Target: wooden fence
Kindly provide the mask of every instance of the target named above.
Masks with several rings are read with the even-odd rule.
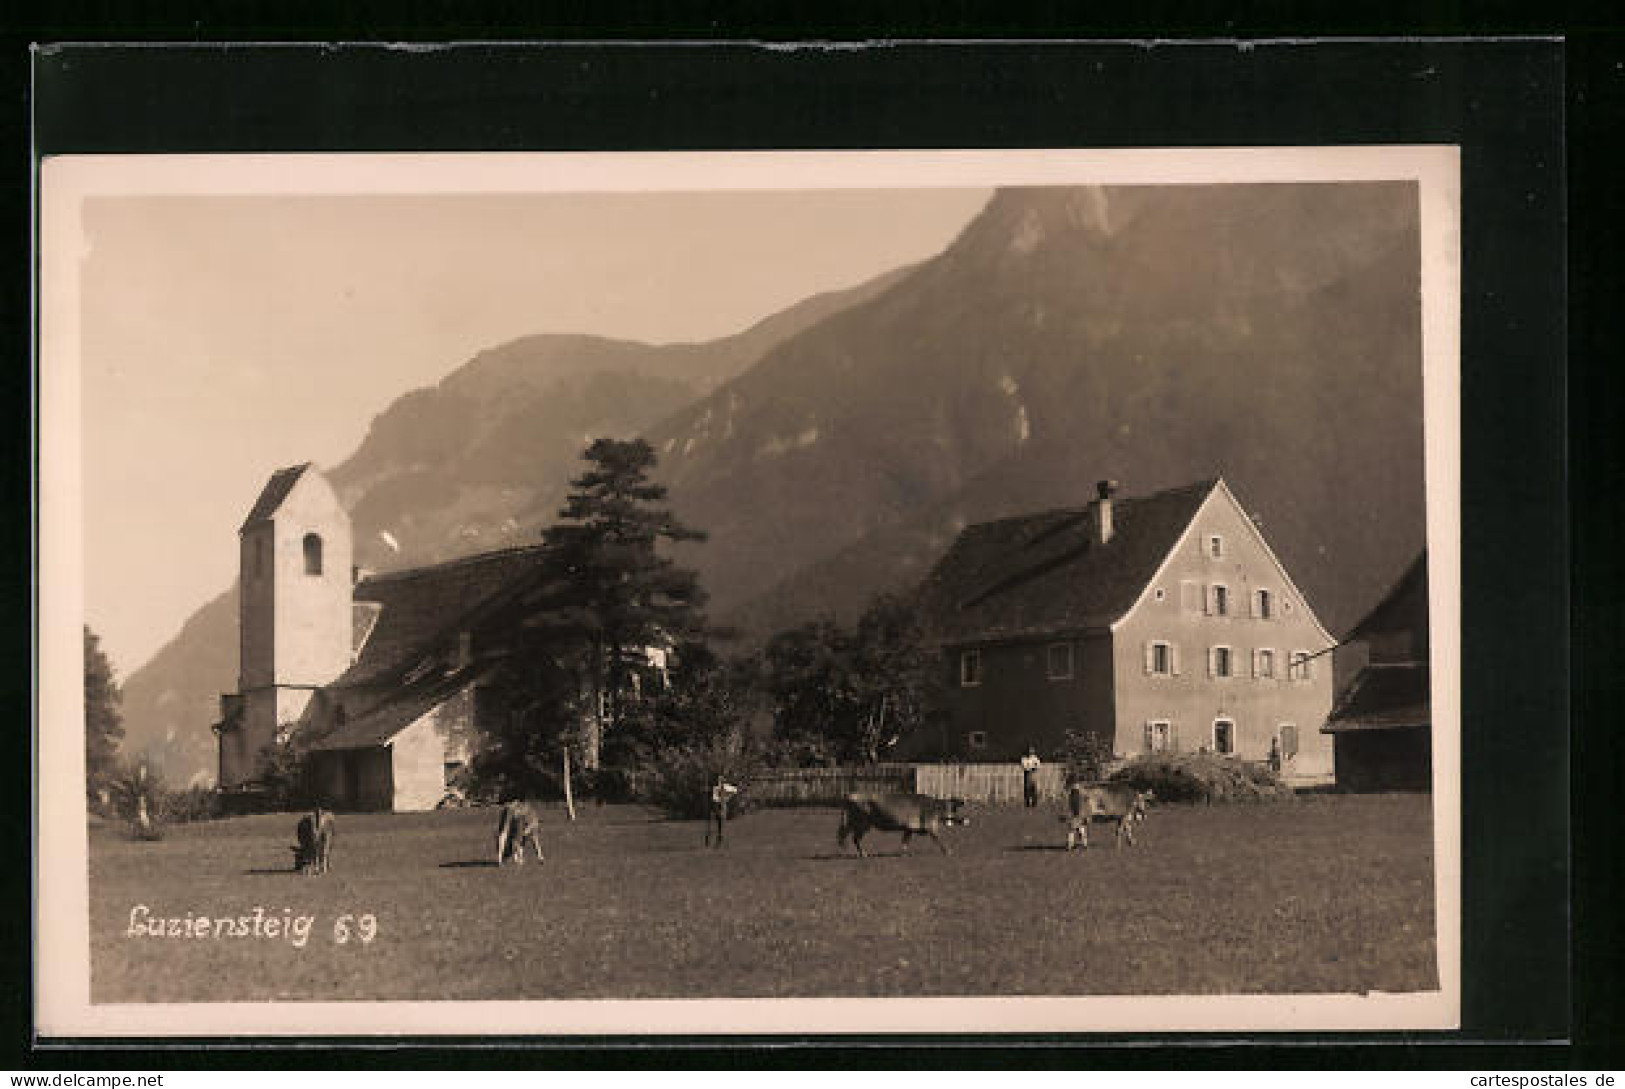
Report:
[[[989,805],[1022,804],[1024,796],[1023,773],[1019,767],[1010,763],[992,764],[922,764],[916,766],[915,791],[935,797],[952,797]],[[1040,799],[1058,801],[1065,797],[1065,767],[1059,764],[1047,763],[1038,768],[1037,781]]]
[[[954,797],[981,804],[1021,804],[1023,797],[1023,775],[1015,763],[979,764],[946,763],[942,764],[881,764],[859,767],[776,769],[765,771],[752,778],[747,790],[752,803],[768,805],[833,805],[850,792],[916,792],[935,797]],[[1065,767],[1048,762],[1038,770],[1039,797],[1050,802],[1064,799]]]
[[[836,805],[846,794],[860,792],[911,792],[915,790],[914,766],[905,764],[879,764],[861,767],[774,769],[762,772],[751,778],[747,792],[752,803],[771,805]]]

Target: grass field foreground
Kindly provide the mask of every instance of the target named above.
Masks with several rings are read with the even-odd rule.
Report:
[[[871,833],[868,860],[836,849],[839,814],[831,809],[764,810],[730,823],[726,848],[706,850],[701,822],[671,822],[636,807],[586,807],[573,825],[556,809],[545,813],[546,863],[496,869],[492,860],[494,810],[340,815],[333,873],[311,879],[291,872],[292,816],[251,817],[172,827],[160,843],[136,842],[111,829],[92,831],[90,849],[92,1000],[98,1002],[831,996],[1293,993],[1430,990],[1437,988],[1430,799],[1421,795],[1325,796],[1275,804],[1156,808],[1133,847],[1115,851],[1103,826],[1089,851],[1068,855],[1056,809],[974,809],[972,825],[946,833],[954,853],[945,857],[926,839],[902,857],[897,834]],[[200,918],[247,920],[243,937],[200,934]]]

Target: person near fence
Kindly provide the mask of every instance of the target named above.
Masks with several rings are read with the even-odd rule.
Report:
[[[1039,794],[1038,783],[1038,773],[1041,763],[1034,747],[1029,745],[1026,754],[1019,760],[1023,775],[1023,786],[1024,806],[1028,808],[1037,807]]]
[[[723,833],[728,814],[728,807],[732,797],[739,793],[739,788],[727,782],[722,774],[717,774],[709,793],[706,841],[707,846],[721,847],[723,843]]]

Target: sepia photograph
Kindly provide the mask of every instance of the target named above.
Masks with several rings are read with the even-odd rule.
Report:
[[[1080,151],[62,156],[41,165],[41,712],[83,725],[40,738],[40,1025],[63,1035],[1100,1031],[1449,1029],[1460,1025],[1459,176],[1454,147],[1397,146]]]

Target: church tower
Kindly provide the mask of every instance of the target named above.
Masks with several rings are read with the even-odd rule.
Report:
[[[220,727],[220,786],[229,790],[256,779],[261,754],[284,728],[300,724],[316,691],[335,680],[350,665],[352,650],[352,539],[349,519],[327,479],[310,463],[277,471],[269,480],[240,529],[240,665],[237,697],[227,699]]]

